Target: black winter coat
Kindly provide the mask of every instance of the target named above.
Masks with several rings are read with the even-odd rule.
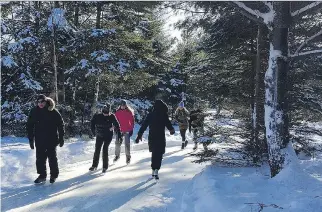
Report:
[[[114,114],[111,114],[107,116],[105,116],[101,113],[99,114],[95,114],[92,119],[91,122],[91,129],[92,133],[98,137],[106,139],[112,139],[113,135],[113,130],[110,129],[113,127],[114,127],[115,132],[118,133],[119,137],[121,137],[120,134],[120,127],[119,123],[116,118]]]
[[[56,147],[59,143],[59,139],[63,139],[64,133],[64,123],[61,115],[55,108],[55,103],[52,99],[47,97],[47,107],[43,108],[36,107],[31,110],[27,122],[27,130],[29,142],[35,142],[36,148],[49,148]]]
[[[151,152],[161,152],[163,155],[165,152],[166,143],[165,132],[165,128],[166,126],[169,131],[174,131],[174,130],[173,126],[172,126],[167,113],[168,112],[168,108],[166,104],[162,101],[160,100],[156,100],[153,110],[148,114],[141,127],[138,133],[138,137],[141,138],[145,130],[149,127],[149,134],[148,138],[149,150]]]
[[[208,115],[203,113],[202,112],[200,109],[196,109],[198,110],[194,110],[190,112],[189,126],[189,130],[191,130],[191,128],[195,128],[202,127],[204,124],[204,118]]]

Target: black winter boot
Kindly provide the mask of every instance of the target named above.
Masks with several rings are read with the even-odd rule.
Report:
[[[131,156],[126,156],[126,162],[128,165],[131,161]]]
[[[50,177],[50,183],[54,183],[55,182],[57,178],[53,177]]]
[[[40,175],[38,177],[34,182],[36,184],[41,184],[46,182],[46,176]]]
[[[91,167],[90,166],[89,171],[93,171],[97,170],[97,167]]]
[[[113,160],[113,162],[115,162],[119,160],[120,156],[115,156]]]

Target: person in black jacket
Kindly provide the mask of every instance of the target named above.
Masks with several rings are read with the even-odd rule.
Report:
[[[96,170],[99,162],[99,158],[102,147],[103,146],[102,158],[103,162],[103,168],[102,172],[105,173],[108,168],[108,148],[112,140],[113,136],[113,131],[114,129],[117,134],[118,132],[118,138],[122,137],[121,136],[119,123],[116,118],[114,114],[110,113],[111,109],[109,104],[106,104],[102,110],[102,113],[94,115],[91,121],[91,130],[94,136],[95,134],[96,136],[96,140],[95,149],[92,166],[91,166],[89,170],[92,171]]]
[[[193,140],[195,144],[193,148],[193,150],[196,150],[198,148],[198,144],[197,139],[204,134],[204,118],[208,115],[204,113],[199,109],[195,109],[190,112],[189,125],[189,131],[190,133],[193,132]],[[203,143],[204,150],[207,150],[207,144],[205,143]]]
[[[169,119],[168,114],[168,108],[166,104],[161,100],[157,100],[154,104],[152,112],[149,113],[146,118],[142,124],[141,128],[140,128],[135,142],[138,143],[142,138],[144,132],[149,126],[149,134],[148,139],[149,151],[152,152],[151,164],[152,172],[152,176],[159,180],[158,174],[159,168],[160,170],[163,155],[165,152],[166,143],[165,132],[165,128],[166,126],[172,136],[175,132],[175,131]]]
[[[37,97],[37,106],[31,110],[27,122],[27,127],[28,137],[31,149],[33,149],[36,145],[36,166],[39,177],[34,181],[36,184],[45,182],[47,177],[46,166],[46,161],[48,157],[50,169],[50,183],[54,183],[59,174],[59,171],[57,158],[56,147],[59,145],[61,148],[64,144],[64,123],[60,113],[55,109],[55,104],[54,100],[42,94]]]

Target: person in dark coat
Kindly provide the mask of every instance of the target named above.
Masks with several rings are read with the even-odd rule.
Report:
[[[114,114],[110,113],[111,109],[109,104],[106,104],[102,110],[102,113],[96,114],[93,117],[91,121],[91,129],[92,133],[96,136],[96,140],[95,149],[92,166],[91,166],[89,170],[92,171],[96,170],[99,163],[99,159],[101,150],[103,145],[102,159],[103,161],[103,168],[102,172],[105,173],[108,168],[108,148],[112,140],[113,136],[113,130],[117,133],[119,138],[121,137],[120,128],[119,122],[117,120]]]
[[[168,108],[166,104],[161,100],[156,100],[154,104],[152,112],[149,113],[146,118],[142,124],[141,128],[140,128],[135,142],[138,143],[142,138],[144,132],[149,126],[149,134],[148,139],[149,151],[152,152],[151,164],[152,172],[152,177],[158,178],[158,172],[161,166],[162,158],[165,151],[166,144],[165,131],[166,126],[172,136],[175,132],[175,131],[169,119],[168,114]]]
[[[179,104],[179,107],[176,109],[175,114],[175,118],[177,121],[179,126],[180,134],[182,138],[182,144],[181,149],[183,149],[187,146],[188,142],[186,139],[186,132],[188,128],[189,124],[189,111],[185,108],[184,103],[182,100]]]
[[[204,134],[204,120],[207,115],[208,114],[203,113],[200,109],[195,109],[190,112],[189,125],[189,131],[190,133],[193,132],[193,140],[195,144],[195,145],[192,150],[196,150],[198,147],[198,143],[197,141],[198,137]],[[207,150],[207,146],[206,143],[203,143],[204,150]]]
[[[39,177],[34,181],[36,184],[45,182],[47,176],[46,167],[46,163],[47,157],[49,161],[50,173],[50,183],[54,183],[59,174],[58,162],[57,157],[56,147],[59,145],[61,148],[64,144],[64,123],[61,114],[55,108],[55,104],[54,100],[42,94],[37,97],[37,103],[38,105],[31,110],[27,122],[27,127],[28,137],[31,150],[36,146],[36,166]]]

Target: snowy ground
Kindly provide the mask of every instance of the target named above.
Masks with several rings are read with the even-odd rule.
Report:
[[[283,170],[277,177],[270,179],[268,166],[263,166],[259,168],[247,167],[238,168],[234,167],[226,167],[221,164],[195,164],[190,162],[195,159],[188,154],[192,152],[191,141],[186,150],[180,150],[180,138],[178,134],[171,136],[167,134],[168,145],[160,174],[160,181],[149,180],[151,172],[150,165],[150,154],[147,149],[146,140],[139,144],[132,144],[132,161],[130,165],[125,166],[125,156],[123,155],[118,163],[111,165],[107,173],[103,176],[100,170],[89,174],[88,169],[91,165],[94,148],[94,140],[85,141],[80,139],[69,140],[63,148],[58,148],[58,155],[61,173],[56,183],[51,186],[48,182],[41,186],[35,186],[32,182],[36,178],[35,161],[35,151],[30,150],[26,138],[2,137],[1,156],[1,211],[92,211],[156,211],[237,212],[278,211],[301,212],[320,212],[322,207],[322,155],[318,155],[313,159],[305,158]],[[110,147],[110,162],[114,156],[114,143]],[[214,144],[215,147],[221,149],[220,144]],[[187,138],[191,140],[190,133]]]

